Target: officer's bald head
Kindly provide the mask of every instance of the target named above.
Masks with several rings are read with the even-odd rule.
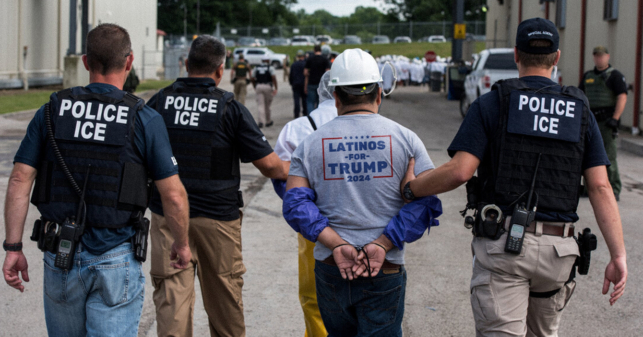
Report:
[[[187,71],[192,75],[208,75],[212,74],[224,63],[226,55],[226,48],[224,44],[211,35],[199,35],[192,43],[188,57]]]
[[[124,70],[127,62],[127,58],[131,53],[131,41],[127,30],[115,24],[101,24],[89,32],[87,36],[87,49],[86,53],[88,66],[90,71],[99,73],[105,75],[115,72]]]

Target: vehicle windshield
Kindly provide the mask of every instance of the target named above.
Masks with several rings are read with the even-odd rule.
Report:
[[[292,42],[308,42],[308,39],[304,38],[294,38],[293,37]]]
[[[502,53],[500,54],[490,54],[484,66],[484,69],[505,70],[517,70],[517,66],[514,60],[514,53]]]

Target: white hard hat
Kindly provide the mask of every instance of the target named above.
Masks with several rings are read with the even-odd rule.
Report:
[[[329,86],[348,86],[381,82],[381,76],[378,65],[374,58],[369,54],[358,48],[356,49],[348,49],[337,56],[332,65],[330,71],[330,77]]]

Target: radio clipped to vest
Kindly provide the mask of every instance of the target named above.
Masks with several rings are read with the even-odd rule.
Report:
[[[505,247],[505,252],[516,254],[520,254],[522,249],[526,228],[529,227],[530,223],[534,221],[538,200],[537,198],[533,208],[529,209],[534,192],[537,174],[542,154],[539,154],[536,165],[526,205],[523,203],[519,203],[520,198],[522,198],[522,194],[516,201],[517,203],[512,214],[511,223],[509,229],[509,234],[507,237]]]

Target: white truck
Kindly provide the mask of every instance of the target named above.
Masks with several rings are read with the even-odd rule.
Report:
[[[479,97],[491,91],[493,84],[499,80],[519,77],[518,70],[514,58],[514,48],[494,48],[481,51],[477,56],[471,70],[464,80],[465,93],[460,100],[460,113],[464,118],[471,104]],[[560,84],[561,77],[559,76],[557,67],[555,65],[552,75],[552,80]]]
[[[273,67],[278,69],[283,68],[283,62],[287,56],[286,54],[281,54],[275,53],[271,50],[267,48],[260,47],[258,48],[254,47],[252,48],[236,48],[234,52],[234,61],[237,62],[240,54],[243,54],[246,61],[251,65],[258,65],[262,63],[262,59],[266,54],[270,59],[270,63]]]

